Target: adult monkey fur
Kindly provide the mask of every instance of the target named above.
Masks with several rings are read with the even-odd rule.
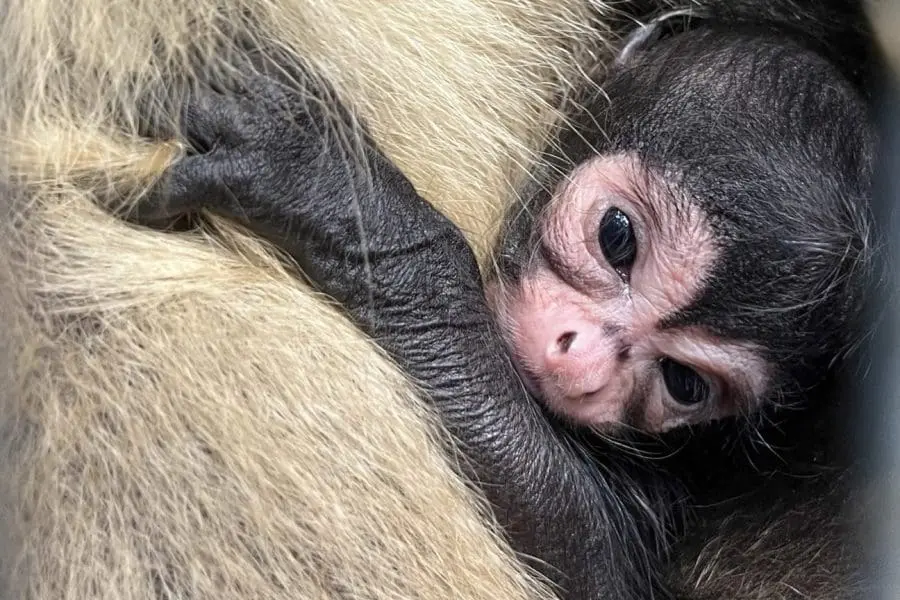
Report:
[[[12,358],[3,414],[10,469],[2,494],[10,499],[6,525],[14,543],[3,564],[5,590],[13,597],[251,597],[332,597],[355,593],[367,597],[546,597],[497,540],[436,445],[434,429],[402,377],[332,311],[297,285],[257,243],[219,222],[220,237],[172,238],[129,229],[94,207],[94,200],[138,192],[167,163],[165,150],[137,141],[137,96],[149,88],[168,98],[139,110],[165,118],[180,92],[173,83],[192,73],[208,78],[229,59],[227,42],[238,33],[274,38],[314,62],[361,111],[381,143],[427,197],[441,205],[479,240],[499,205],[466,207],[469,198],[495,203],[538,142],[527,139],[550,111],[544,103],[576,77],[581,58],[602,47],[581,3],[457,3],[452,14],[443,3],[321,5],[313,2],[209,7],[132,3],[90,8],[48,0],[8,2],[2,23],[3,115],[11,169],[28,209],[5,240],[7,310]],[[309,548],[298,548],[298,540],[316,540]]]

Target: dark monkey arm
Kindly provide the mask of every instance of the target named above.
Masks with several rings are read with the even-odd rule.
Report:
[[[449,431],[459,440],[468,461],[464,467],[483,490],[516,550],[550,565],[537,567],[563,587],[566,598],[646,598],[658,593],[655,566],[659,539],[653,539],[652,495],[610,462],[601,471],[565,434],[546,419],[520,383],[488,309],[474,255],[456,227],[417,195],[410,182],[371,143],[367,143],[368,173],[345,155],[333,129],[325,127],[328,111],[344,110],[334,102],[294,96],[269,78],[253,81],[249,91],[225,95],[207,91],[190,101],[185,112],[186,134],[207,153],[189,156],[172,166],[157,190],[132,216],[140,222],[205,209],[234,218],[290,254],[317,286],[340,302],[360,327],[373,338],[425,389]]]

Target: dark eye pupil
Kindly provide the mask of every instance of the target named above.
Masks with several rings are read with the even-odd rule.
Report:
[[[676,402],[685,405],[694,405],[706,400],[709,394],[709,385],[696,371],[669,358],[664,358],[661,362],[661,368],[664,381],[669,393]]]
[[[612,207],[604,214],[599,227],[599,242],[602,253],[611,266],[623,276],[628,274],[635,260],[637,249],[634,231],[627,215],[617,208]]]

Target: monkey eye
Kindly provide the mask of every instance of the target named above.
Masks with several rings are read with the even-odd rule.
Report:
[[[669,358],[663,358],[660,363],[663,378],[668,392],[675,401],[684,406],[693,407],[707,400],[710,394],[710,388],[708,382],[693,369],[675,361]]]
[[[636,257],[637,249],[636,238],[633,228],[627,215],[616,207],[610,207],[600,221],[598,237],[601,251],[612,268],[617,271],[623,279],[627,279]]]

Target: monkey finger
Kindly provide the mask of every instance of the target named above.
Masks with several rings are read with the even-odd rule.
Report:
[[[217,156],[213,155],[188,156],[172,165],[151,189],[146,196],[138,201],[125,216],[126,220],[137,223],[150,225],[176,218],[188,213],[196,212],[207,206],[221,203],[223,192],[227,188],[222,177],[223,169]]]
[[[241,116],[245,111],[240,105],[239,98],[210,89],[201,89],[191,94],[183,106],[181,113],[181,128],[182,134],[195,151],[203,153],[210,152],[220,146],[231,147],[243,141]]]

